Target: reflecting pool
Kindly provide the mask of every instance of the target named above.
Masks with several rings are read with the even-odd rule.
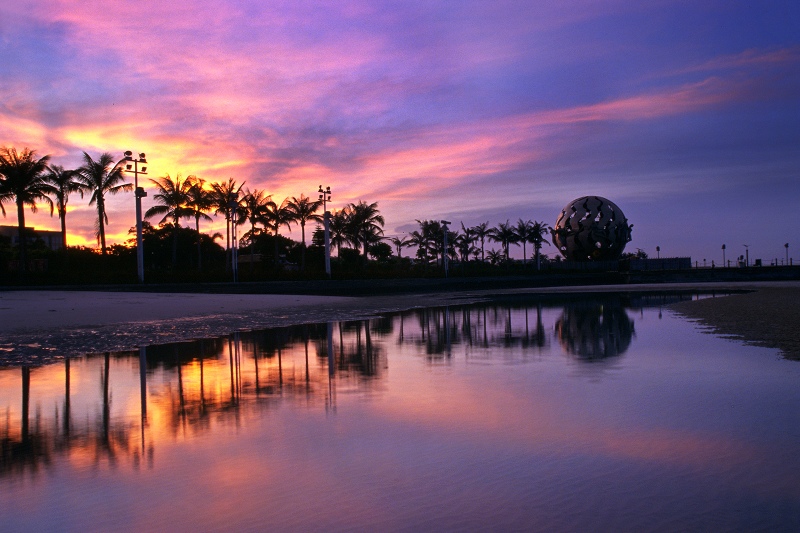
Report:
[[[68,359],[44,367],[0,367],[0,529],[11,531],[86,530],[158,531],[325,530],[749,530],[800,530],[800,362],[785,360],[779,352],[713,336],[662,306],[684,296],[586,295],[562,299],[516,299],[487,303],[414,310],[365,320],[303,325]]]

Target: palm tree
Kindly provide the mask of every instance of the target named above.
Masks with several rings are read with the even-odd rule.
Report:
[[[428,263],[429,237],[423,230],[415,230],[411,232],[409,239],[409,245],[418,247],[416,257],[424,261],[427,266]]]
[[[349,223],[352,241],[358,248],[359,242],[363,242],[363,256],[366,261],[369,245],[379,241],[383,233],[382,227],[385,222],[383,216],[379,214],[377,202],[369,204],[360,200],[358,204],[351,203],[349,207]]]
[[[53,189],[52,193],[57,204],[57,209],[61,223],[62,243],[62,249],[66,251],[67,245],[66,218],[67,206],[70,193],[79,192],[83,197],[83,192],[77,179],[76,171],[70,170],[65,170],[62,166],[54,165],[50,165],[45,176],[45,180]]]
[[[192,181],[188,178],[182,181],[179,173],[174,180],[167,174],[166,176],[150,180],[156,187],[158,191],[152,196],[156,204],[147,210],[144,216],[145,220],[154,216],[163,215],[159,223],[163,225],[168,219],[172,217],[173,225],[172,231],[173,235],[172,264],[174,269],[177,262],[177,247],[179,224],[180,218],[187,218],[195,214],[187,205],[190,199],[189,192],[192,186]]]
[[[249,221],[251,225],[251,229],[245,235],[250,244],[250,270],[252,274],[254,266],[254,260],[255,238],[257,234],[256,224],[260,223],[264,223],[268,216],[270,208],[274,205],[270,195],[266,195],[265,191],[256,189],[251,192],[248,188],[245,192],[242,203],[243,211],[242,223]]]
[[[540,270],[540,251],[543,244],[551,244],[544,237],[550,234],[551,228],[545,222],[533,221],[531,228],[531,235],[528,240],[534,245],[537,270]]]
[[[98,216],[97,234],[103,257],[107,253],[105,237],[105,226],[108,222],[108,217],[105,208],[105,195],[110,194],[114,195],[122,191],[129,191],[133,189],[133,184],[124,182],[124,175],[121,169],[115,166],[113,156],[107,152],[102,154],[96,162],[88,153],[83,152],[84,165],[77,170],[81,190],[92,193],[89,204],[96,204]]]
[[[212,204],[217,214],[224,214],[226,221],[226,271],[230,270],[230,253],[232,233],[232,220],[235,219],[239,205],[239,194],[244,183],[237,185],[233,178],[229,178],[227,182],[211,184],[212,190]]]
[[[461,224],[462,232],[455,237],[454,242],[458,249],[462,262],[468,262],[469,256],[476,249],[473,245],[476,239],[473,228],[468,228],[464,226],[463,221]]]
[[[341,246],[350,242],[348,235],[348,208],[346,207],[338,211],[333,212],[330,218],[329,223],[330,239],[331,243],[337,247],[337,256],[340,256]]]
[[[495,265],[499,263],[503,260],[503,253],[500,251],[492,249],[491,251],[490,249],[488,256],[489,262],[493,265]]]
[[[510,261],[510,244],[517,244],[517,239],[515,231],[507,219],[507,222],[498,224],[495,228],[492,228],[492,232],[490,238],[496,242],[501,243],[503,247],[506,261]]]
[[[522,243],[523,247],[523,265],[527,264],[526,263],[526,243],[529,242],[532,236],[532,232],[533,224],[531,220],[526,221],[519,219],[516,226],[515,231],[516,237],[518,241]]]
[[[485,263],[485,257],[484,253],[485,247],[485,240],[487,237],[491,237],[491,229],[488,225],[488,221],[471,228],[476,239],[479,239],[481,243],[481,261]]]
[[[291,213],[294,220],[300,224],[301,230],[302,247],[301,264],[301,270],[305,270],[305,255],[306,251],[305,232],[305,225],[308,220],[312,220],[319,221],[323,218],[315,214],[322,204],[321,200],[312,201],[311,199],[301,194],[300,198],[292,197],[288,202],[287,206]]]
[[[202,270],[201,234],[199,228],[200,218],[211,222],[212,218],[205,213],[213,208],[213,200],[211,192],[205,188],[205,181],[192,175],[186,178],[191,184],[187,192],[188,199],[186,205],[190,215],[195,218],[197,238],[198,266],[198,271]]]
[[[411,246],[411,240],[407,237],[395,237],[397,236],[388,238],[389,242],[391,242],[396,248],[397,254],[399,258],[402,258],[402,248]]]
[[[54,209],[53,201],[46,195],[53,193],[53,189],[45,179],[45,174],[50,155],[46,155],[37,159],[35,151],[26,148],[19,154],[15,148],[3,147],[0,151],[0,211],[5,215],[4,202],[13,199],[17,207],[20,260],[20,272],[24,275],[27,260],[24,209],[26,205],[35,213],[38,209],[37,200],[50,205],[51,217]]]
[[[279,206],[276,202],[272,202],[266,216],[266,224],[273,232],[275,238],[274,241],[275,265],[277,269],[279,263],[279,231],[282,225],[291,230],[291,223],[295,221],[288,207],[288,199],[285,199]]]
[[[444,249],[443,227],[439,221],[417,220],[420,226],[420,230],[416,235],[412,231],[412,235],[417,245],[421,247],[417,254],[427,258],[432,256],[433,261],[437,264],[440,253],[444,256]]]

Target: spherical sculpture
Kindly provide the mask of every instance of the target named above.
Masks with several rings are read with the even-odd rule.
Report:
[[[563,209],[553,230],[553,243],[566,259],[574,261],[601,260],[615,260],[619,259],[626,245],[631,239],[631,227],[620,208],[605,198],[597,196],[586,196],[574,200]]]

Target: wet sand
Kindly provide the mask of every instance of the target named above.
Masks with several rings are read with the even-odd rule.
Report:
[[[709,328],[712,333],[736,338],[752,344],[779,349],[789,359],[800,360],[800,286],[783,284],[778,287],[768,287],[744,294],[736,294],[720,298],[710,298],[674,304],[670,307],[680,314],[694,320]]]
[[[781,349],[788,357],[800,358],[800,341],[796,332],[800,321],[800,282],[623,285],[459,291],[358,297],[256,294],[219,294],[68,291],[16,291],[0,292],[0,365],[44,362],[54,359],[90,352],[128,350],[143,345],[172,342],[225,335],[231,332],[327,321],[364,319],[383,313],[427,306],[463,304],[507,295],[690,290],[710,291],[747,290],[751,293],[673,304],[673,310],[710,327],[713,332],[739,337],[746,341]]]

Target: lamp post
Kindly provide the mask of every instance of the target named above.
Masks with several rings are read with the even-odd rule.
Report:
[[[238,193],[233,193],[229,199],[228,205],[231,221],[231,232],[232,236],[231,241],[231,265],[234,283],[238,282],[238,251],[237,232],[236,227],[238,222],[239,202],[239,197]]]
[[[123,159],[118,164],[125,164],[124,172],[134,173],[134,179],[135,202],[136,216],[137,270],[139,283],[144,283],[144,269],[143,250],[142,227],[142,208],[141,199],[147,196],[146,192],[143,188],[138,186],[138,174],[146,175],[147,166],[139,167],[139,164],[146,165],[147,163],[145,153],[140,153],[136,159],[131,151],[125,151]]]
[[[321,184],[318,189],[319,197],[319,201],[322,201],[323,205],[324,238],[325,248],[325,270],[329,280],[331,277],[330,254],[330,214],[327,209],[327,202],[331,200],[331,189],[328,185],[324,190]]]
[[[746,250],[745,259],[745,266],[748,267],[749,265],[749,245],[744,244],[743,246],[744,246]]]
[[[656,246],[657,255],[657,259],[660,259],[660,246]]]
[[[723,267],[725,267],[726,263],[726,245],[722,243],[722,247],[721,247],[723,255]]]
[[[786,243],[784,244],[786,256],[786,263],[785,263],[788,267],[789,263],[789,258],[788,253],[789,243]]]
[[[440,220],[443,227],[443,232],[444,236],[443,241],[444,246],[443,253],[443,262],[445,277],[446,279],[448,276],[448,234],[449,228],[448,226],[451,222],[444,220]]]

